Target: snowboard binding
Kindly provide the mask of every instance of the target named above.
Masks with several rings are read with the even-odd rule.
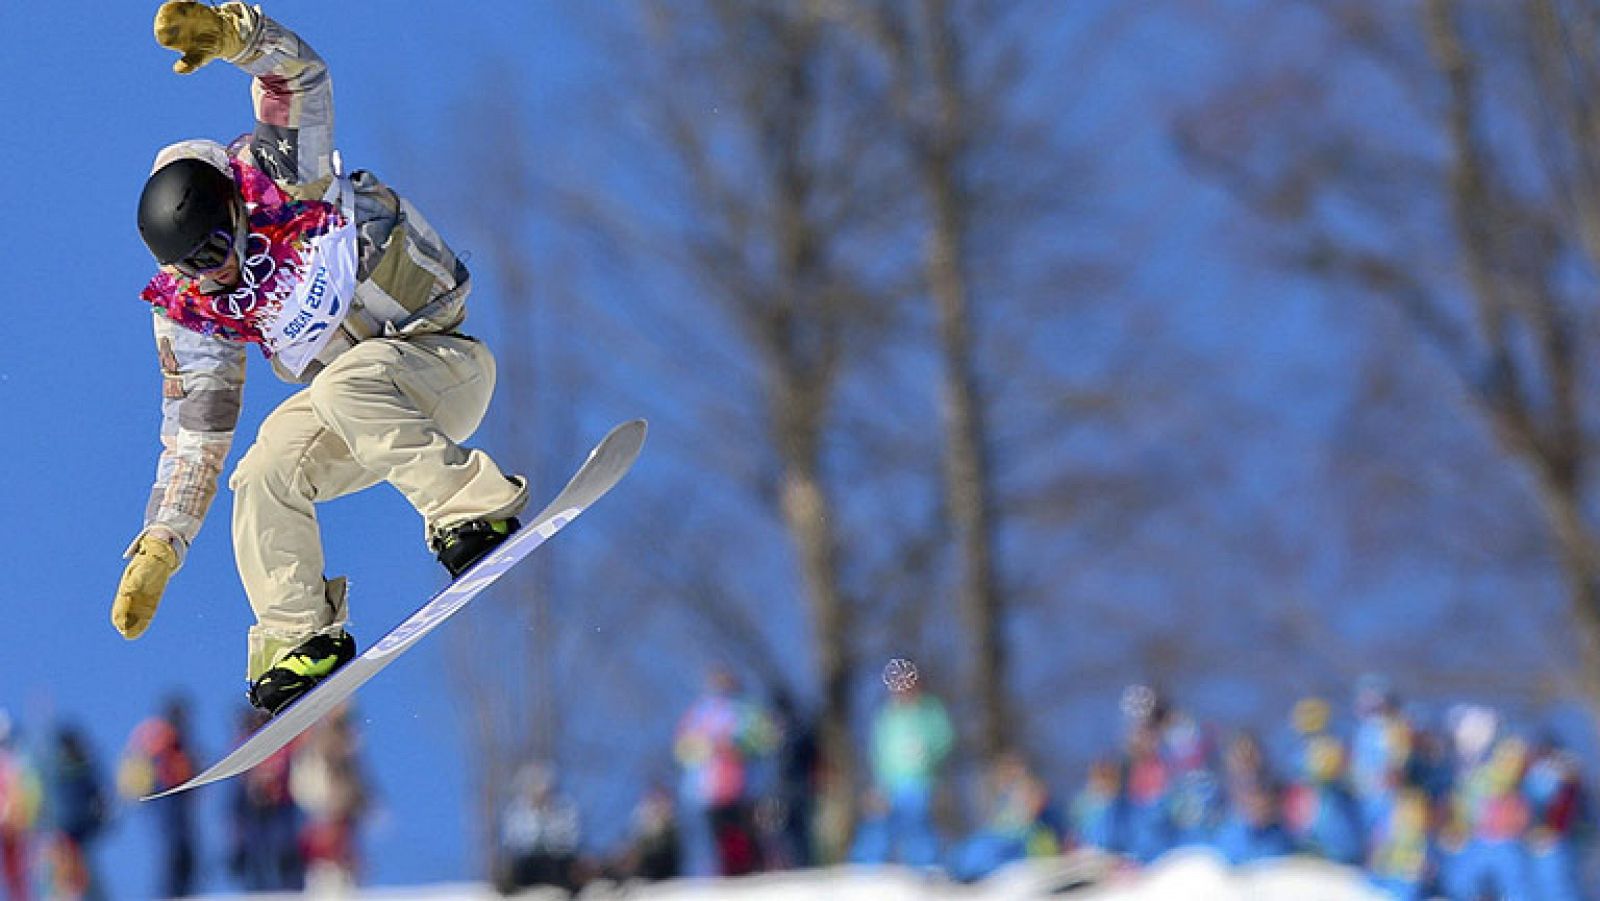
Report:
[[[317,635],[302,644],[264,673],[250,685],[248,696],[252,705],[274,716],[317,684],[354,658],[356,650],[354,639],[346,632],[342,630],[335,635]]]
[[[498,520],[471,520],[440,531],[436,537],[437,559],[449,572],[452,579],[458,578],[463,572],[512,535],[520,528],[520,522],[514,517]]]

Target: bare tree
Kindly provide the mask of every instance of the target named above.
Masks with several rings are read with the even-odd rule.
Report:
[[[469,227],[457,242],[473,251],[470,264],[478,281],[492,283],[493,291],[479,290],[473,306],[480,318],[495,318],[497,371],[495,404],[484,430],[508,468],[527,480],[535,509],[558,490],[577,457],[573,412],[586,377],[563,332],[566,301],[559,279],[541,268],[544,262],[534,248],[531,223],[539,210],[540,186],[526,164],[534,156],[523,94],[512,71],[501,67],[484,75],[499,91],[473,96],[455,152],[464,163],[455,170],[454,196],[466,201],[456,212]],[[472,764],[477,821],[486,872],[497,872],[501,864],[497,829],[520,766],[533,760],[557,765],[572,753],[564,710],[581,702],[566,663],[586,655],[585,632],[551,609],[573,599],[563,575],[572,538],[566,538],[506,575],[497,591],[467,611],[451,639],[451,678],[463,700]]]
[[[748,354],[758,376],[759,415],[773,464],[756,471],[757,495],[768,500],[787,537],[809,621],[812,661],[819,690],[819,745],[829,771],[822,804],[830,811],[829,845],[838,853],[853,819],[856,760],[853,739],[858,600],[844,585],[855,558],[841,538],[845,518],[830,461],[840,387],[860,349],[870,346],[885,314],[871,254],[851,247],[881,210],[884,187],[872,183],[870,107],[858,99],[871,90],[847,47],[801,4],[716,1],[696,4],[658,4],[647,13],[648,63],[628,80],[645,141],[662,179],[652,199],[669,204],[664,222],[619,212],[601,192],[574,192],[573,204],[615,236],[626,253],[667,265],[697,290],[728,325],[734,354]],[[700,581],[699,604],[716,603],[715,581]]]
[[[530,759],[553,760],[556,729],[552,693],[558,689],[553,679],[554,624],[550,616],[549,554],[508,574],[503,589],[468,615],[453,637],[451,674],[466,703],[477,819],[486,873],[495,874],[503,868],[498,831],[501,811],[508,800],[517,768]],[[528,467],[529,491],[536,498],[549,489],[538,466],[548,455],[536,440],[544,395],[535,328],[538,295],[532,265],[523,245],[530,187],[520,168],[525,146],[516,103],[502,96],[475,120],[477,158],[467,170],[475,175],[466,188],[474,204],[469,219],[487,250],[476,261],[479,276],[490,275],[498,286],[495,305],[504,346],[498,354],[497,405],[503,413],[494,431],[505,441],[505,455]]]
[[[928,302],[939,361],[944,503],[954,548],[956,604],[966,636],[967,696],[975,711],[973,751],[989,760],[1021,739],[1015,720],[1008,627],[1013,624],[1017,587],[1004,571],[997,547],[1008,518],[1033,500],[1010,504],[1000,488],[1010,462],[996,447],[1007,430],[996,394],[1032,382],[1027,393],[1061,397],[1060,411],[1078,421],[1099,419],[1122,403],[1104,403],[1115,391],[1102,385],[1074,394],[1065,382],[1041,374],[1015,343],[994,341],[996,324],[1024,322],[1068,336],[1062,313],[1075,306],[1115,308],[1121,263],[1076,250],[1040,249],[1028,242],[1029,233],[1051,232],[1086,211],[1102,177],[1088,151],[1066,137],[1075,102],[1086,98],[1099,55],[1132,17],[1125,6],[1081,4],[1065,17],[1057,6],[1015,0],[876,2],[812,1],[814,6],[867,41],[889,72],[887,120],[900,147],[909,190],[917,197],[918,291]],[[1010,432],[1043,441],[1060,440],[1063,430],[1053,412]],[[1050,273],[1019,292],[1006,286],[1006,270]],[[1075,518],[1062,493],[1042,492],[1063,524]],[[1048,61],[1071,58],[1072,86],[1060,85]],[[1108,349],[1082,342],[1073,352],[1096,357]],[[1064,460],[1053,477],[1070,478],[1075,464]],[[1056,87],[1024,103],[1029,90],[1047,84]]]
[[[1600,83],[1600,63],[1589,40],[1600,12],[1593,4],[1532,0],[1503,4],[1429,0],[1417,3],[1300,4],[1274,12],[1301,44],[1295,58],[1275,58],[1266,52],[1179,124],[1180,140],[1192,160],[1275,225],[1279,241],[1272,248],[1302,272],[1388,301],[1447,369],[1506,455],[1527,478],[1564,575],[1588,701],[1600,710],[1600,535],[1593,520],[1591,429],[1597,385],[1586,359],[1595,350],[1596,209],[1600,207],[1600,147],[1593,96]]]
[[[928,209],[923,243],[923,275],[936,316],[943,366],[944,494],[959,557],[958,603],[969,637],[970,692],[978,711],[978,752],[985,759],[995,757],[1012,742],[1004,635],[1005,606],[993,548],[997,519],[989,445],[991,437],[977,359],[968,248],[973,215],[970,143],[979,139],[979,117],[972,112],[993,98],[974,97],[964,75],[966,41],[944,0],[924,0],[915,4],[816,4],[825,14],[853,25],[871,39],[890,62],[894,114],[904,138],[906,152]]]

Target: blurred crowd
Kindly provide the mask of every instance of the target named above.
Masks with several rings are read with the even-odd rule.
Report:
[[[1551,735],[1531,737],[1513,731],[1493,709],[1471,705],[1453,706],[1439,723],[1427,724],[1408,714],[1397,693],[1380,677],[1364,677],[1357,686],[1344,730],[1327,700],[1307,697],[1294,705],[1288,724],[1286,766],[1274,767],[1260,737],[1246,732],[1223,736],[1170,705],[1150,688],[1131,689],[1122,700],[1128,733],[1122,755],[1094,763],[1086,783],[1067,804],[1066,840],[1143,864],[1178,846],[1208,845],[1236,865],[1289,854],[1313,855],[1364,869],[1373,883],[1395,898],[1574,900],[1592,898],[1581,872],[1594,827],[1594,807],[1577,759]]]
[[[894,686],[871,718],[857,822],[846,847],[820,848],[822,761],[814,723],[791,698],[757,699],[720,668],[679,720],[671,752],[677,779],[650,787],[637,802],[622,842],[608,853],[594,854],[580,811],[548,763],[526,762],[514,776],[497,823],[494,882],[506,893],[540,885],[576,891],[595,879],[619,881],[732,876],[816,865],[843,855],[858,865],[899,864],[973,882],[1016,860],[1091,852],[1121,870],[1133,871],[1178,848],[1204,847],[1238,865],[1285,855],[1312,855],[1359,868],[1391,897],[1552,901],[1595,899],[1581,875],[1597,822],[1591,796],[1576,757],[1553,737],[1520,734],[1490,707],[1463,705],[1424,723],[1382,678],[1364,677],[1344,706],[1313,697],[1297,702],[1276,734],[1227,733],[1195,719],[1149,687],[1130,687],[1121,698],[1122,732],[1118,751],[1094,761],[1073,791],[1057,792],[1022,752],[1003,753],[981,765],[981,782],[963,815],[956,775],[961,740],[941,699],[912,680]],[[149,892],[173,898],[194,893],[202,860],[221,860],[239,890],[336,892],[358,882],[360,825],[371,804],[351,717],[340,711],[264,764],[229,782],[228,835],[199,837],[192,792],[132,807],[158,838],[158,882]],[[81,731],[62,725],[45,742],[23,741],[12,721],[0,712],[0,867],[6,897],[104,898],[92,853],[125,798],[143,797],[181,783],[198,771],[186,704],[176,699],[132,731],[108,785]],[[262,722],[247,710],[236,725],[240,741]]]
[[[368,789],[360,766],[359,747],[348,711],[337,711],[271,759],[228,784],[227,835],[201,835],[196,808],[201,795],[191,792],[133,805],[134,801],[179,785],[200,771],[186,701],[175,697],[132,731],[109,777],[77,727],[63,724],[45,738],[24,735],[7,714],[0,712],[0,866],[6,898],[96,899],[132,893],[151,897],[182,897],[196,893],[207,854],[216,854],[235,887],[244,891],[312,891],[326,894],[355,885],[359,874],[358,832],[368,805]],[[95,867],[95,846],[125,814],[144,821],[155,848],[155,884],[143,887],[121,885],[112,893]],[[242,708],[236,737],[240,742],[264,722],[253,708]]]
[[[1093,851],[1121,870],[1135,870],[1178,848],[1204,847],[1238,865],[1286,855],[1310,855],[1363,869],[1373,885],[1397,899],[1572,901],[1593,898],[1581,873],[1595,825],[1594,808],[1576,757],[1552,737],[1519,735],[1492,708],[1457,705],[1436,723],[1422,723],[1381,678],[1362,678],[1342,711],[1320,697],[1297,702],[1269,746],[1251,732],[1224,733],[1177,709],[1153,688],[1135,686],[1122,697],[1123,733],[1119,752],[1094,761],[1075,791],[1058,794],[1021,753],[1003,753],[985,765],[967,830],[954,829],[952,773],[959,738],[942,701],[914,683],[899,687],[873,715],[866,746],[870,777],[847,856],[855,864],[902,864],[972,882],[1020,859]],[[641,803],[627,850],[610,863],[581,861],[578,809],[554,791],[550,772],[538,768],[506,820],[504,889],[540,884],[577,889],[588,879],[729,876],[810,865],[820,858],[814,838],[819,764],[814,731],[786,698],[769,705],[743,693],[732,675],[719,670],[680,721],[673,750],[680,774],[675,793],[658,786]]]

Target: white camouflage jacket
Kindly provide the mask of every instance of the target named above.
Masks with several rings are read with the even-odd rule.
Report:
[[[240,413],[248,345],[182,328],[156,307],[154,329],[163,382],[162,449],[141,535],[156,526],[175,535],[180,561],[197,534],[214,497]],[[337,335],[298,380],[310,381],[326,364],[359,341],[380,335],[393,337],[455,330],[464,318],[470,278],[464,265],[410,203],[365,170],[350,174],[358,236],[358,283],[350,312]],[[157,157],[157,167],[175,158],[233,153],[273,178],[286,192],[303,199],[323,197],[335,176],[331,80],[324,62],[305,41],[255,8],[248,9],[245,50],[229,61],[253,76],[252,93],[256,122],[253,132],[227,150],[210,141],[183,142],[164,149]],[[282,368],[276,368],[280,377],[294,381]]]

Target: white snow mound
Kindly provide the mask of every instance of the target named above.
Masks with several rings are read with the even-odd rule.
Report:
[[[1388,896],[1369,886],[1359,871],[1315,859],[1289,858],[1232,869],[1217,856],[1202,850],[1180,850],[1137,873],[1119,873],[1109,861],[1089,854],[1010,865],[977,885],[954,885],[941,876],[894,867],[850,867],[768,874],[729,880],[682,880],[646,885],[595,884],[576,897],[583,901],[796,901],[1046,901],[1382,901]],[[499,897],[487,884],[446,885],[364,889],[345,897],[397,901],[490,901]],[[561,891],[531,890],[516,897],[526,899],[566,899]]]

